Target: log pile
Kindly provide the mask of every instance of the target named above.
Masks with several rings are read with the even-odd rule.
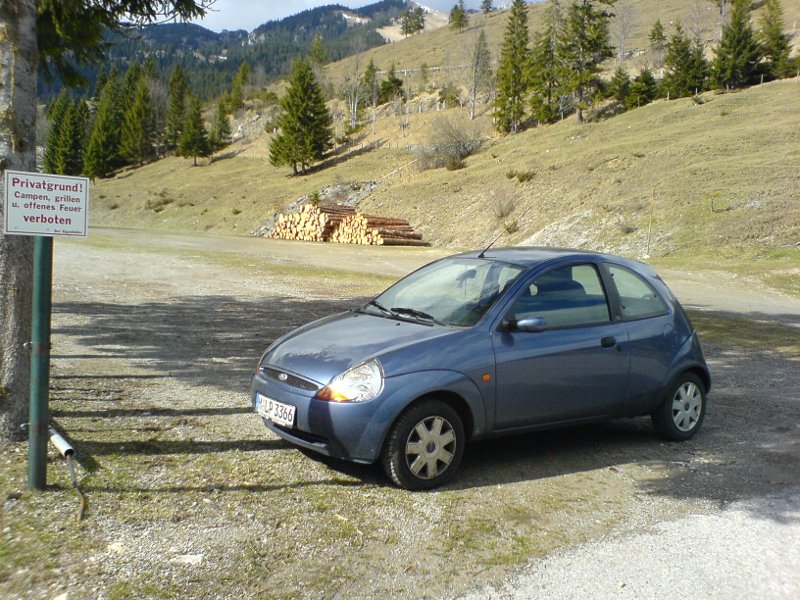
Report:
[[[275,238],[310,241],[373,245],[402,246],[428,246],[407,220],[362,214],[350,207],[335,205],[314,205],[309,203],[304,205],[299,212],[278,215],[271,237]]]
[[[401,219],[381,217],[357,213],[345,218],[334,232],[330,241],[341,243],[372,245],[383,245],[428,246],[426,242],[422,241],[422,235],[414,232],[413,228],[408,221]]]
[[[323,242],[331,241],[331,237],[337,228],[345,218],[355,215],[355,209],[349,207],[334,205],[314,205],[307,202],[299,212],[278,215],[272,234],[273,238]]]

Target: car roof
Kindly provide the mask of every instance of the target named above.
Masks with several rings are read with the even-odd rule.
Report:
[[[532,266],[552,259],[573,256],[602,256],[598,253],[573,249],[541,247],[511,247],[491,248],[484,251],[476,250],[456,255],[460,257],[492,259],[527,266]]]
[[[590,257],[627,266],[648,275],[655,276],[655,271],[647,265],[635,260],[615,255],[577,249],[542,247],[530,247],[520,246],[518,247],[509,247],[491,248],[484,251],[478,250],[458,254],[457,257],[474,258],[483,258],[511,263],[529,268],[557,259],[568,258],[586,258]]]

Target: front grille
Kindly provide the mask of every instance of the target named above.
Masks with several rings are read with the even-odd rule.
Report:
[[[319,389],[318,385],[312,382],[279,370],[267,367],[268,368],[262,368],[262,372],[272,379],[300,389],[311,391],[315,391]]]

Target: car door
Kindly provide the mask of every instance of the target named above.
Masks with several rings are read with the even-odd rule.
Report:
[[[624,385],[628,372],[627,332],[623,323],[612,319],[608,298],[597,267],[590,262],[554,268],[526,282],[502,320],[491,332],[496,364],[496,404],[495,429],[500,430],[607,415],[618,414],[624,406]],[[520,331],[516,324],[530,318],[540,319],[541,331]]]
[[[654,409],[660,400],[667,373],[678,349],[684,340],[674,326],[674,318],[666,302],[651,284],[638,274],[620,265],[605,263],[605,267],[611,278],[610,294],[616,293],[620,314],[626,326],[630,356],[630,374],[626,388],[629,414],[642,414]]]

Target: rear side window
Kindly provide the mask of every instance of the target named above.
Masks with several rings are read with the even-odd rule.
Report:
[[[534,317],[544,318],[549,329],[590,325],[610,322],[610,316],[606,296],[597,270],[591,265],[576,265],[553,270],[541,275],[529,286],[524,289],[516,301],[512,309],[512,317],[517,320]]]
[[[627,269],[614,265],[607,265],[616,287],[620,298],[622,315],[626,319],[638,319],[662,315],[668,311],[667,305],[650,284],[638,275]]]

